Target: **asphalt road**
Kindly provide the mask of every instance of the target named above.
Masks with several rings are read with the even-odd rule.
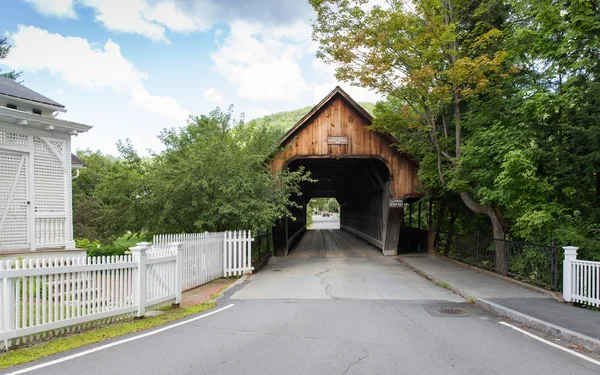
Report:
[[[310,229],[314,230],[327,229],[340,229],[340,219],[334,216],[324,217],[320,215],[312,215],[312,225]]]
[[[118,374],[216,374],[250,373],[257,374],[564,374],[599,374],[599,366],[537,341],[500,324],[500,320],[446,290],[418,276],[392,258],[380,256],[324,257],[312,258],[275,258],[259,272],[221,297],[217,308],[232,306],[214,314],[162,332],[74,358],[30,372],[34,374],[82,374],[95,375]],[[104,343],[72,351],[17,368],[13,371],[101,347]],[[443,314],[440,309],[454,308],[461,315]]]

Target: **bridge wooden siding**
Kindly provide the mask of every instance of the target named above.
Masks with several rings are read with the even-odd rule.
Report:
[[[400,199],[404,202],[420,198],[422,194],[416,188],[418,183],[416,164],[409,155],[399,152],[393,144],[398,142],[393,136],[372,131],[368,128],[373,120],[372,116],[338,86],[283,136],[280,142],[283,149],[268,162],[275,173],[288,167],[306,165],[320,181],[316,184],[302,187],[304,194],[296,199],[303,209],[294,209],[294,215],[299,216],[306,212],[307,202],[314,197],[336,197],[341,205],[341,227],[381,249],[384,255],[396,255],[403,216],[403,207],[390,207],[390,199]],[[303,218],[294,222],[289,219],[279,220],[274,230],[276,255],[286,255],[295,240],[300,238],[306,228]],[[335,144],[329,141],[329,137],[344,137],[345,144]],[[373,217],[373,212],[377,212],[378,217]]]
[[[270,163],[274,171],[282,171],[293,159],[316,157],[327,158],[349,158],[353,157],[364,158],[376,158],[385,162],[390,172],[390,198],[408,198],[422,196],[415,188],[418,183],[415,163],[390,144],[397,142],[392,136],[374,132],[368,129],[372,121],[372,116],[359,105],[342,90],[338,87],[310,112],[282,138],[281,145],[289,148],[284,152],[277,155]],[[328,137],[344,137],[348,137],[348,145],[328,144]]]

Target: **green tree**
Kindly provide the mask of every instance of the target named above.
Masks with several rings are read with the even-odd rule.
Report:
[[[327,209],[330,213],[331,212],[337,213],[339,209],[339,204],[335,198],[329,198],[327,201]]]
[[[149,228],[155,231],[188,232],[246,229],[256,230],[271,226],[280,217],[291,216],[289,208],[293,203],[290,196],[300,193],[299,182],[311,180],[303,170],[294,172],[286,171],[275,175],[265,168],[265,160],[277,150],[279,132],[271,127],[232,120],[232,108],[226,112],[216,110],[205,116],[191,118],[186,128],[164,130],[160,137],[167,149],[155,157],[147,180],[148,186]]]
[[[8,46],[7,38],[0,38],[0,60],[5,59],[7,56],[10,50],[11,46],[9,44]],[[0,76],[2,76],[15,80],[19,78],[21,76],[22,72],[17,72],[14,70],[10,72],[2,73],[2,69],[0,69]]]
[[[403,1],[389,0],[385,8],[377,6],[370,10],[365,10],[366,0],[310,0],[317,13],[313,36],[320,44],[318,55],[327,62],[337,65],[336,74],[338,79],[374,89],[388,95],[389,102],[377,106],[375,128],[399,135],[400,149],[416,155],[421,162],[418,176],[429,189],[441,189],[458,193],[466,206],[474,212],[484,214],[490,218],[494,237],[504,239],[506,227],[501,201],[495,199],[497,190],[494,184],[480,179],[462,164],[470,152],[468,145],[470,138],[478,134],[478,127],[467,128],[465,122],[471,114],[469,107],[470,101],[479,99],[479,105],[493,110],[485,98],[501,93],[503,79],[509,76],[510,68],[506,62],[506,52],[503,47],[502,25],[506,16],[502,3],[497,1],[416,0],[410,5]],[[496,241],[496,269],[505,274],[508,269],[506,250],[502,242]],[[487,157],[476,165],[486,165],[500,150],[483,151]],[[495,169],[501,169],[502,159],[497,157]]]

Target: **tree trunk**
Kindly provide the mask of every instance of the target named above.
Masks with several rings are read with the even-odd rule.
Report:
[[[444,252],[444,255],[448,256],[452,244],[454,232],[454,224],[457,217],[455,212],[450,205],[449,209],[450,213],[450,220],[449,220],[447,229],[448,233],[447,240]]]
[[[504,241],[505,237],[505,228],[503,220],[504,219],[495,212],[489,215],[492,223],[492,229],[494,241],[495,251],[495,271],[503,275],[507,275],[508,271],[508,250],[506,241]]]
[[[465,192],[460,193],[461,198],[467,207],[474,212],[488,215],[491,219],[495,250],[495,271],[503,275],[508,274],[508,249],[506,248],[505,235],[505,225],[501,211],[498,206],[487,205],[483,205],[476,202],[471,198],[469,194]]]

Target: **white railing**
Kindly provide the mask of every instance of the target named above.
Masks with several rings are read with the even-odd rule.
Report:
[[[184,234],[156,235],[153,238],[153,249],[160,249],[169,243],[178,242],[183,244],[182,250],[183,272],[183,290],[188,290],[224,276],[223,270],[224,256],[225,232],[211,233]]]
[[[254,240],[251,236],[250,231],[236,231],[232,232],[225,232],[225,237],[223,271],[225,277],[234,276],[239,276],[251,271],[254,269],[251,264],[252,253],[251,249],[251,245]]]
[[[586,261],[577,259],[577,247],[569,246],[563,248],[565,252],[565,257],[563,265],[563,297],[566,302],[576,302],[593,306],[600,307],[600,262]]]
[[[152,251],[163,248],[167,243],[178,242],[183,244],[182,251],[183,273],[183,289],[188,290],[222,277],[239,276],[253,271],[251,260],[251,251],[253,239],[250,231],[235,231],[229,232],[157,235],[153,237]]]
[[[55,215],[39,217],[41,215],[36,213],[35,226],[35,242],[36,247],[63,246],[66,244],[66,216],[57,217]]]
[[[77,329],[84,323],[108,318],[118,319],[136,314],[141,317],[149,306],[158,306],[170,302],[181,303],[181,274],[178,261],[180,244],[171,244],[168,249],[147,256],[145,246],[133,247],[131,256],[107,257],[91,257],[56,259],[43,259],[23,261],[0,261],[0,347],[8,348],[50,333],[66,329]]]
[[[156,236],[154,247],[149,243],[141,243],[131,249],[131,255],[115,257],[83,257],[79,258],[0,261],[0,349],[9,347],[66,329],[79,329],[82,324],[107,318],[119,319],[133,315],[143,317],[147,309],[171,303],[180,304],[183,290],[190,289],[220,277],[242,275],[252,272],[251,257],[252,239],[250,231]],[[182,242],[168,242],[176,239]]]

